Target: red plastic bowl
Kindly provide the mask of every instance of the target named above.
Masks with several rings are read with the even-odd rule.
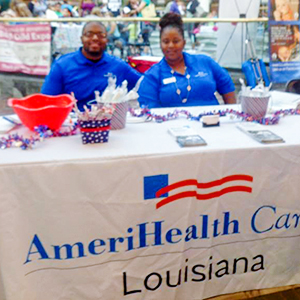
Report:
[[[34,94],[20,99],[12,98],[8,99],[7,104],[14,109],[15,113],[19,116],[21,122],[31,130],[34,130],[34,126],[44,125],[48,126],[52,130],[58,130],[61,126],[71,111],[73,107],[74,103],[73,99],[70,95],[66,94],[55,96],[51,96],[40,94]]]

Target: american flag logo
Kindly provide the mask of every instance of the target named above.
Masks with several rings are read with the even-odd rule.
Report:
[[[171,184],[168,181],[168,174],[161,174],[163,175],[148,176],[144,178],[144,200],[163,198],[158,202],[156,204],[156,209],[172,202],[187,198],[193,198],[197,200],[208,200],[220,197],[228,193],[239,192],[252,193],[252,187],[248,185],[253,182],[253,177],[249,175],[241,174],[230,175],[210,182],[200,182],[196,179],[187,179]],[[181,188],[185,188],[184,192]],[[172,192],[172,196],[168,194]]]

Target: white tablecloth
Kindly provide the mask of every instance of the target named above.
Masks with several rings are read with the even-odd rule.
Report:
[[[231,116],[221,117],[220,119],[221,127],[203,128],[201,122],[187,120],[182,113],[178,119],[161,123],[152,122],[136,123],[128,123],[124,130],[110,131],[109,143],[105,144],[91,145],[83,145],[79,134],[73,137],[48,139],[41,143],[37,143],[34,151],[20,152],[20,149],[12,149],[5,151],[1,151],[0,160],[0,165],[10,164],[51,162],[55,161],[90,160],[92,161],[96,159],[100,161],[118,158],[181,154],[188,152],[205,152],[213,150],[251,148],[267,147],[258,143],[247,136],[235,127],[240,120]],[[168,134],[168,127],[188,125],[195,129],[208,143],[207,147],[189,149],[185,148],[180,148],[173,137]],[[297,122],[299,116],[290,116],[281,119],[279,125],[265,127],[280,135],[286,140],[286,144],[282,145],[270,145],[270,147],[280,147],[299,143],[300,136],[294,133],[299,125]],[[280,109],[295,108],[297,103],[300,102],[300,95],[280,92],[273,92],[271,104],[268,111],[270,112]],[[231,106],[201,107],[193,107],[189,109],[195,117],[200,113],[231,108],[235,110],[240,110],[240,105],[229,105]],[[175,108],[169,109],[157,109],[152,111],[159,115],[165,115],[169,112],[173,112]],[[11,128],[11,124],[4,120],[0,120],[0,131]],[[28,130],[23,128],[17,131],[22,135],[29,136],[33,134]]]
[[[47,139],[32,150],[9,149],[0,151],[0,299],[6,300],[91,299],[126,300],[147,299],[189,300],[202,299],[221,294],[300,283],[299,239],[300,213],[300,137],[299,133],[300,116],[288,116],[281,119],[279,124],[266,127],[285,139],[285,144],[260,144],[236,128],[238,120],[223,116],[219,127],[203,128],[201,123],[183,118],[162,123],[129,123],[124,130],[112,131],[108,144],[82,145],[80,136]],[[173,137],[168,132],[168,127],[189,124],[207,141],[207,146],[180,148]],[[203,110],[212,111],[212,107],[190,108],[194,115]],[[291,104],[297,100],[295,94]],[[158,114],[166,110],[156,110]]]

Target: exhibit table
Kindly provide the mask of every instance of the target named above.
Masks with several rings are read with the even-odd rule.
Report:
[[[83,145],[80,135],[47,139],[31,150],[23,151],[17,148],[0,151],[0,300],[101,299],[110,300],[133,299],[199,300],[218,295],[250,290],[291,285],[300,283],[300,171],[300,115],[282,117],[278,125],[263,126],[285,139],[285,143],[271,144],[260,144],[236,127],[240,120],[232,116],[221,117],[220,126],[204,128],[201,122],[187,120],[184,116],[164,123],[148,122],[132,118],[124,130],[110,131],[109,143]],[[169,127],[189,125],[207,141],[207,146],[181,148],[168,132]],[[221,107],[196,107],[188,109],[196,116],[200,112],[226,108]],[[283,105],[280,100],[283,95],[274,92],[272,106]],[[163,115],[167,110],[163,109],[154,111]],[[300,100],[295,94],[290,103]],[[25,134],[29,133],[24,129],[20,129]]]

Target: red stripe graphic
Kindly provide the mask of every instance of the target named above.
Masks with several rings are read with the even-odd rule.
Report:
[[[198,194],[197,191],[187,191],[176,194],[168,197],[162,200],[155,205],[157,209],[167,204],[177,200],[190,197],[194,197],[198,200],[207,200],[219,197],[225,194],[235,192],[243,192],[252,193],[252,187],[242,186],[232,186],[224,188],[219,191],[217,191],[205,194]],[[159,197],[164,194],[179,187],[190,186],[190,185],[205,189],[205,188],[209,188],[222,185],[222,184],[233,181],[242,180],[250,182],[253,182],[253,177],[248,175],[231,175],[218,180],[206,183],[198,183],[198,181],[194,179],[191,179],[178,182],[168,186],[161,189],[156,193],[156,197]]]
[[[234,175],[228,176],[218,180],[213,181],[206,183],[200,183],[195,179],[191,179],[178,182],[165,187],[156,192],[156,196],[157,198],[164,194],[169,192],[177,188],[192,185],[197,186],[197,188],[202,188],[202,189],[215,187],[231,181],[235,181],[240,180],[246,181],[253,182],[253,177],[248,175],[238,174],[239,175]]]
[[[157,203],[156,206],[157,209],[169,203],[183,198],[192,197],[196,197],[197,200],[208,200],[214,198],[219,197],[227,193],[236,192],[246,192],[250,193],[252,192],[252,188],[244,186],[234,186],[232,187],[228,187],[216,192],[211,193],[207,194],[199,194],[195,191],[189,191],[176,194],[172,196],[166,198]]]

